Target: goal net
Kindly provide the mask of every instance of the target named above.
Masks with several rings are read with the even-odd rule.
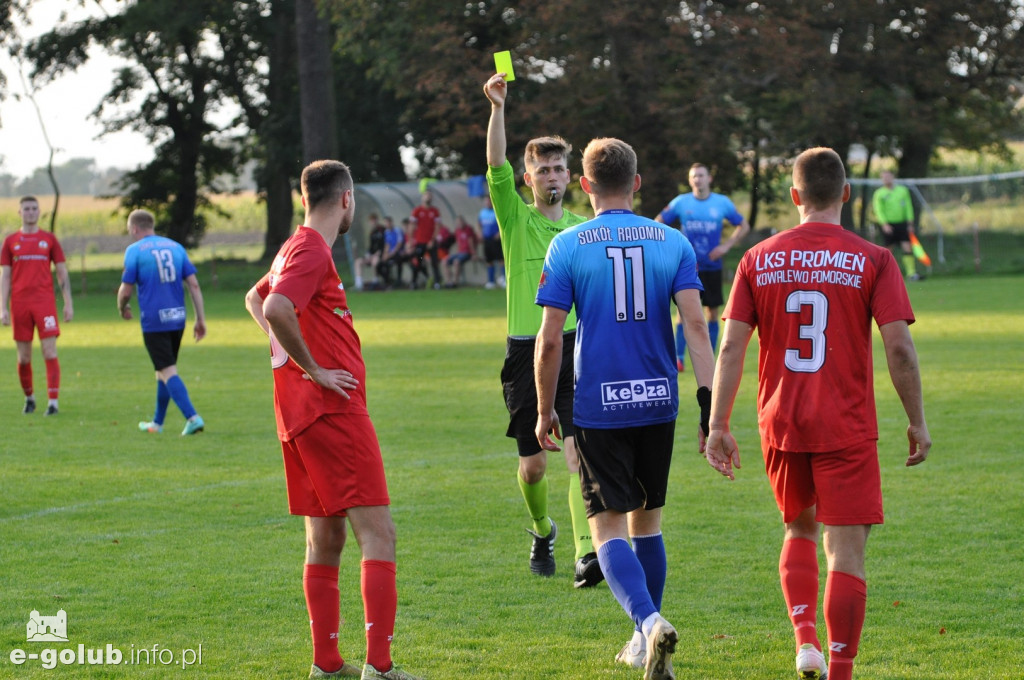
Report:
[[[1003,232],[1024,233],[1024,170],[983,175],[898,179],[897,183],[907,186],[914,200],[916,231],[923,241],[934,248],[932,255],[937,263],[957,265],[973,259],[975,269],[980,264],[977,240],[979,232]],[[854,209],[858,228],[873,241],[881,242],[880,229],[871,209],[871,195],[882,184],[879,179],[851,179],[855,202]]]

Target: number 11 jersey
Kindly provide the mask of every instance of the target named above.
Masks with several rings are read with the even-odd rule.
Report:
[[[574,366],[576,380],[573,419],[575,425],[601,429],[612,429],[672,422],[678,413],[678,390],[672,322],[672,295],[683,289],[701,290],[693,247],[678,230],[623,210],[609,210],[554,237],[549,248],[535,302],[568,311],[575,303],[577,326]]]

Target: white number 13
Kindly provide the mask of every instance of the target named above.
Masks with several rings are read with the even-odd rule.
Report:
[[[799,338],[810,341],[812,355],[808,358],[801,357],[798,349],[788,348],[785,353],[785,365],[790,370],[796,372],[814,373],[821,369],[825,362],[826,350],[825,330],[827,326],[828,314],[828,298],[820,291],[794,291],[786,298],[786,312],[799,314],[804,306],[811,306],[811,323],[799,325]]]

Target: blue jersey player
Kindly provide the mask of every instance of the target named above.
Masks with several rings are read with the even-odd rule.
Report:
[[[596,218],[557,234],[549,246],[536,300],[543,308],[543,319],[536,346],[535,370],[538,396],[537,439],[547,451],[559,450],[548,434],[561,435],[554,404],[562,346],[562,327],[573,304],[578,318],[574,364],[576,380],[573,419],[581,470],[581,484],[596,553],[611,591],[636,625],[634,636],[615,660],[646,669],[644,678],[673,679],[671,659],[678,637],[672,625],[660,615],[667,563],[661,528],[678,406],[677,372],[673,359],[671,299],[680,311],[698,385],[697,399],[702,412],[698,443],[703,453],[711,398],[713,355],[699,296],[701,287],[693,248],[677,230],[632,213],[633,195],[641,187],[633,148],[618,139],[595,139],[584,150],[582,188],[590,197]]]
[[[748,222],[737,210],[729,198],[721,194],[710,192],[710,186],[713,179],[705,165],[696,162],[690,169],[687,177],[693,193],[679,195],[668,204],[655,219],[660,222],[671,224],[678,222],[681,230],[690,242],[696,252],[699,275],[704,289],[701,295],[701,301],[705,308],[712,348],[716,346],[719,328],[718,309],[723,304],[722,257],[746,236],[750,229]],[[676,353],[678,370],[683,371],[686,344],[681,325],[676,328]],[[728,240],[721,241],[724,221],[736,226]]]
[[[187,388],[177,372],[176,364],[187,315],[184,297],[184,286],[188,287],[196,316],[192,334],[197,342],[205,336],[206,331],[203,300],[194,265],[190,261],[184,248],[174,240],[154,234],[155,221],[152,214],[144,210],[135,210],[128,216],[128,231],[135,242],[126,249],[122,281],[117,293],[118,311],[126,321],[132,318],[130,299],[137,285],[143,341],[156,371],[157,389],[156,407],[153,420],[140,422],[139,429],[144,432],[158,433],[162,431],[169,402],[173,400],[187,420],[181,435],[190,435],[203,430],[205,424],[191,402]]]

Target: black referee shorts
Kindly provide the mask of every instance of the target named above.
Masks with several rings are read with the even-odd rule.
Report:
[[[508,338],[505,361],[501,373],[501,378],[505,402],[510,416],[510,421],[506,435],[517,440],[519,456],[532,456],[542,451],[535,432],[537,421],[537,397],[534,370],[535,339],[518,339]],[[573,420],[574,372],[573,364],[575,331],[563,334],[563,350],[555,402],[555,411],[558,416],[563,436],[573,436]]]

